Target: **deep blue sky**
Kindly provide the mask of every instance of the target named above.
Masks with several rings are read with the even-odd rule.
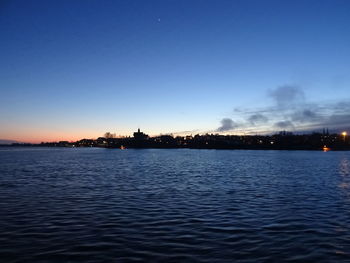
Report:
[[[97,137],[108,131],[123,135],[129,135],[138,127],[150,134],[188,131],[192,133],[202,132],[245,133],[275,131],[282,129],[297,130],[312,130],[326,126],[335,130],[349,128],[350,40],[350,1],[192,1],[188,0],[164,1],[14,1],[0,2],[0,91],[0,138],[33,141]]]

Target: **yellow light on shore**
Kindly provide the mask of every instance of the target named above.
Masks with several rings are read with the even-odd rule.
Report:
[[[344,131],[340,134],[342,134],[344,143],[346,142],[346,139],[347,133],[348,132]]]

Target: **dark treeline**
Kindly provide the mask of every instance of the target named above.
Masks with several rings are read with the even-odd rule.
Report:
[[[11,144],[14,146],[38,146],[61,147],[93,147],[116,148],[182,148],[205,149],[250,149],[273,150],[350,150],[350,142],[348,136],[343,134],[316,133],[299,135],[286,132],[282,132],[274,135],[249,135],[245,136],[209,134],[190,136],[181,136],[163,135],[154,137],[150,137],[138,130],[133,137],[116,138],[107,132],[106,136],[95,139],[84,139],[74,142],[63,141],[57,142],[52,142],[37,144]]]

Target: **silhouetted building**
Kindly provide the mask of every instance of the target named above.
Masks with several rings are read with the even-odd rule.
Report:
[[[323,136],[328,136],[329,134],[329,132],[328,128],[323,128]]]
[[[146,134],[142,132],[141,133],[139,128],[138,131],[133,133],[135,141],[136,140],[147,140],[149,136]]]

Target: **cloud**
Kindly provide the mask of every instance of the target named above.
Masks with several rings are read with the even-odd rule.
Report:
[[[182,136],[190,134],[194,134],[200,132],[200,130],[198,129],[195,129],[191,130],[182,131],[174,132],[170,133],[175,136]]]
[[[327,128],[332,132],[338,133],[342,131],[350,131],[350,98],[344,98],[340,100],[318,101],[308,101],[301,87],[294,85],[284,85],[268,91],[267,96],[272,99],[272,103],[263,107],[245,106],[247,107],[234,108],[232,114],[231,118],[222,119],[220,127],[216,131],[221,132],[234,130],[240,133],[255,133],[270,134],[282,130],[292,130],[296,132],[313,132],[322,131],[322,129]],[[233,121],[232,119],[237,120],[237,122]]]
[[[248,118],[248,122],[253,125],[255,125],[268,122],[268,118],[265,116],[259,113],[257,113],[252,115]]]
[[[282,108],[296,103],[301,102],[304,100],[304,93],[302,89],[300,87],[292,85],[283,85],[285,86],[280,86],[275,89],[271,90],[268,91],[268,95],[274,100],[274,102],[277,106]]]
[[[221,121],[221,126],[215,131],[222,132],[229,131],[234,129],[238,127],[239,127],[239,125],[231,119],[229,118],[223,118]]]
[[[332,107],[333,109],[335,114],[341,114],[346,113],[350,111],[350,101],[342,101],[335,103]]]
[[[275,123],[274,126],[277,128],[286,129],[295,127],[294,126],[294,124],[292,122],[287,120],[288,121],[280,121]]]
[[[298,122],[310,122],[321,121],[322,117],[317,114],[314,110],[309,109],[305,109],[301,111],[298,111],[294,112],[291,116],[292,120]]]
[[[325,120],[322,123],[323,127],[326,127],[335,130],[335,131],[348,130],[350,129],[350,114],[348,113],[344,114],[335,114],[330,116]]]

